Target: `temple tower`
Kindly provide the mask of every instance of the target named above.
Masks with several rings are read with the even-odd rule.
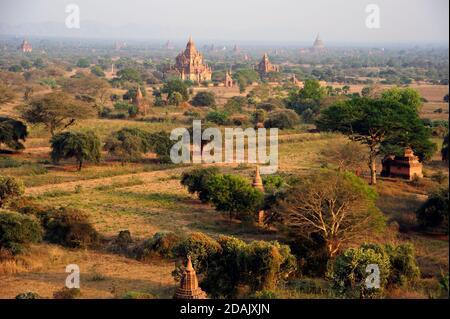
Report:
[[[259,165],[256,166],[255,175],[252,184],[253,188],[254,188],[264,193],[264,187],[262,179],[260,175],[260,172]],[[264,210],[260,210],[258,213],[258,224],[262,226],[264,224],[265,214]]]
[[[231,71],[227,71],[225,77],[225,81],[224,86],[228,88],[232,88],[233,86],[233,79],[231,75]]]
[[[202,54],[198,52],[192,37],[190,37],[185,50],[179,54],[176,58],[175,66],[174,67],[177,72],[182,80],[190,80],[194,82],[199,83],[205,81],[211,81],[212,76],[212,72],[211,68],[204,63]]]
[[[262,76],[267,74],[268,73],[273,72],[277,72],[279,71],[279,67],[275,65],[273,65],[270,61],[267,53],[265,53],[262,59],[258,65],[256,67],[257,72]]]
[[[195,270],[193,268],[190,256],[188,258],[186,269],[181,279],[180,286],[176,291],[174,295],[174,299],[207,299],[207,295],[198,285],[198,281]]]

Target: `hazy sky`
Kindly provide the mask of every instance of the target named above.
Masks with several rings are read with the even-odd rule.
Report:
[[[186,39],[190,33],[196,39],[204,40],[245,41],[308,42],[313,41],[318,31],[326,42],[365,43],[415,43],[430,42],[448,43],[449,31],[449,0],[252,0],[101,0],[0,0],[0,24],[17,25],[26,23],[57,22],[63,27],[66,16],[65,5],[72,3],[79,5],[81,12],[81,29],[84,22],[92,21],[109,26],[126,26],[123,30],[140,30],[139,36],[151,39]],[[381,10],[380,15],[381,29],[368,29],[365,25],[366,15],[365,6],[372,3],[378,4]]]

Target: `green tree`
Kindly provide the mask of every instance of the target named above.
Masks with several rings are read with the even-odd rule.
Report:
[[[9,251],[13,254],[17,254],[23,251],[25,245],[32,243],[39,242],[42,237],[42,229],[35,217],[25,215],[18,213],[0,209],[0,250],[5,249]]]
[[[208,184],[209,179],[213,176],[219,173],[218,167],[211,167],[205,168],[195,169],[191,171],[185,172],[182,175],[181,180],[181,184],[186,187],[191,194],[197,194],[198,198],[204,203],[208,202],[210,200],[210,196]]]
[[[117,75],[119,79],[119,81],[124,82],[142,83],[142,77],[140,73],[135,69],[131,68],[126,68],[117,72]]]
[[[269,113],[268,119],[264,122],[264,126],[267,128],[291,129],[293,128],[300,123],[300,119],[298,115],[294,111],[290,110],[279,110],[281,111],[276,111]]]
[[[101,143],[98,137],[92,132],[83,133],[77,132],[63,132],[52,137],[51,142],[51,157],[53,161],[58,162],[62,159],[75,158],[78,164],[78,171],[80,171],[84,162],[87,161],[99,162],[101,155]]]
[[[183,101],[183,97],[181,93],[177,92],[173,92],[169,97],[168,100],[168,104],[170,105],[179,106]]]
[[[100,66],[92,66],[90,70],[92,74],[93,74],[99,77],[104,77],[105,75],[105,74],[103,70]]]
[[[422,152],[423,158],[433,152],[434,144],[429,141],[430,133],[424,126],[418,115],[417,110],[410,105],[405,105],[393,100],[361,98],[353,98],[353,99],[339,102],[322,111],[320,118],[317,121],[317,125],[320,130],[334,131],[338,131],[348,136],[350,140],[359,142],[368,146],[368,162],[371,174],[371,184],[376,184],[376,159],[379,154],[384,153],[388,153],[394,151],[398,152],[400,148],[411,147],[417,154]]]
[[[211,177],[208,181],[208,191],[210,195],[210,201],[215,207],[219,211],[227,212],[231,221],[233,218],[244,219],[250,217],[250,219],[254,218],[255,213],[262,207],[264,194],[260,191],[253,188],[249,182],[245,178],[234,175],[222,175],[218,174]]]
[[[175,142],[170,139],[170,134],[166,132],[162,131],[161,132],[151,133],[149,136],[149,144],[152,151],[156,153],[160,161],[165,162],[170,162],[170,151]]]
[[[215,105],[216,103],[214,93],[210,92],[198,92],[194,97],[191,102],[192,105],[195,106],[203,106],[210,107]]]
[[[111,136],[107,140],[105,144],[104,149],[113,155],[117,156],[121,159],[122,164],[129,161],[138,160],[142,158],[143,154],[147,153],[150,149],[149,134],[137,128],[124,128],[120,130],[111,134]]]
[[[25,148],[21,140],[24,141],[28,135],[27,128],[23,122],[15,120],[10,118],[4,117],[0,117],[0,145],[4,144],[10,148],[16,150],[21,150]]]
[[[172,79],[165,83],[161,89],[161,93],[163,93],[167,94],[169,99],[173,93],[177,92],[182,95],[183,99],[183,101],[188,101],[189,97],[189,92],[188,90],[190,85],[187,83],[179,79]]]
[[[419,111],[422,105],[422,99],[418,91],[414,89],[410,88],[400,88],[396,87],[382,92],[382,98],[387,101],[397,102],[411,107]]]
[[[86,58],[83,58],[79,59],[76,65],[78,66],[76,67],[83,68],[88,68],[90,65],[90,61]]]
[[[0,175],[0,208],[4,207],[6,205],[13,200],[23,195],[24,191],[24,186],[22,182],[18,180],[13,177],[4,176]]]
[[[416,213],[419,223],[423,228],[437,230],[448,234],[449,228],[448,230],[449,224],[448,225],[449,217],[449,195],[448,188],[440,188],[436,191],[432,192],[429,196],[427,200],[420,208]]]
[[[79,119],[84,119],[92,117],[96,115],[95,109],[85,103],[74,99],[66,93],[60,92],[54,92],[32,99],[28,104],[21,108],[21,115],[23,119],[32,124],[44,124],[53,137],[57,131],[65,129],[73,125]]]

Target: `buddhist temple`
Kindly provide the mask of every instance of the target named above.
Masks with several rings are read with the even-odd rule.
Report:
[[[381,176],[386,177],[394,177],[403,178],[408,180],[412,180],[416,176],[423,179],[422,165],[419,161],[418,157],[414,155],[412,149],[407,148],[402,156],[387,156],[383,159],[382,164],[382,169]]]
[[[262,179],[260,175],[260,172],[259,165],[256,166],[255,175],[252,184],[253,188],[254,188],[264,193],[264,187]],[[258,223],[259,225],[263,225],[264,223],[265,214],[264,210],[260,210],[258,213]]]
[[[140,86],[138,86],[136,91],[136,95],[134,99],[133,98],[133,103],[137,108],[139,114],[146,115],[147,111],[147,106],[144,100],[143,101],[143,96],[141,91]]]
[[[31,45],[25,38],[22,43],[20,47],[18,48],[24,53],[28,53],[33,51],[31,50],[33,50]]]
[[[318,33],[316,40],[314,42],[313,47],[313,51],[322,51],[326,48],[325,47],[324,43],[320,37],[320,36]]]
[[[231,71],[227,71],[225,77],[225,79],[224,86],[228,88],[232,88],[233,86],[233,79],[231,75]]]
[[[174,295],[174,299],[207,299],[207,295],[198,285],[198,281],[195,270],[193,268],[190,256],[188,258],[186,269],[181,279],[180,286],[176,291]]]
[[[198,52],[194,43],[191,36],[187,45],[185,51],[180,53],[176,58],[175,68],[179,75],[182,80],[190,80],[194,82],[199,83],[205,81],[210,81],[212,76],[212,71],[210,67],[203,63],[203,58],[202,54]]]
[[[257,65],[256,70],[260,75],[265,75],[268,73],[273,72],[277,72],[279,71],[279,67],[275,65],[273,65],[270,61],[267,53],[265,53],[260,63]]]

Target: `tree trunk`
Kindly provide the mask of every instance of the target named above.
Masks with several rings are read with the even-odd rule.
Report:
[[[370,184],[372,185],[376,185],[377,181],[377,178],[376,173],[377,175],[376,168],[376,157],[372,155],[371,154],[369,158],[370,176],[371,174],[370,180]]]
[[[82,165],[83,161],[81,160],[80,159],[78,167],[78,171],[81,171],[82,167]]]

